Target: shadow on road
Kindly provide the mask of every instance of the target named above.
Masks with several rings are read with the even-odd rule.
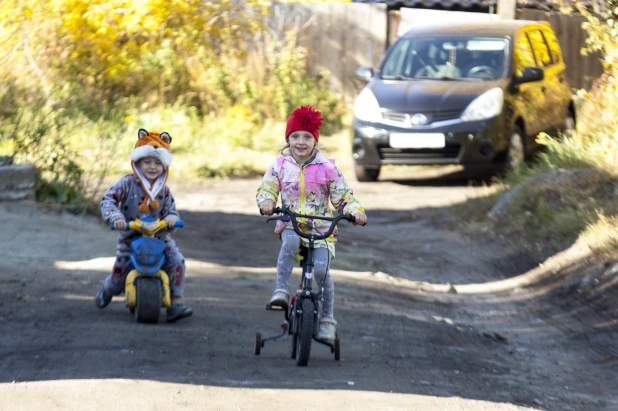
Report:
[[[385,173],[380,177],[379,182],[390,182],[408,186],[431,187],[477,186],[487,185],[491,185],[494,180],[490,170],[486,168],[471,168],[451,167],[444,170],[437,168],[431,168],[427,170],[422,169],[417,171],[413,169],[406,168],[402,171],[393,170]]]

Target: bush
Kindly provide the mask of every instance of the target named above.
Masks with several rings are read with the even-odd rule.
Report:
[[[267,27],[270,3],[262,0],[209,2],[176,0],[166,2],[147,0],[137,3],[127,0],[49,0],[7,0],[0,2],[0,22],[4,29],[0,48],[0,151],[16,157],[17,162],[35,162],[39,171],[39,194],[41,199],[73,206],[88,201],[92,194],[86,190],[109,173],[117,174],[130,171],[127,158],[140,127],[153,131],[169,131],[174,138],[175,175],[192,178],[258,175],[267,165],[279,146],[287,118],[293,109],[309,103],[322,111],[325,119],[322,134],[329,134],[341,129],[345,106],[326,86],[327,72],[316,78],[309,77],[305,69],[306,51],[296,46],[294,32],[282,38],[271,35]]]
[[[79,157],[76,151],[71,147],[69,137],[65,133],[68,128],[65,122],[66,118],[58,115],[41,104],[33,109],[22,109],[14,113],[11,123],[4,123],[1,128],[11,133],[11,149],[17,163],[33,163],[37,169],[37,181],[36,186],[37,200],[62,204],[73,210],[80,211],[86,205],[82,196],[83,187],[82,180],[85,171],[77,162]]]

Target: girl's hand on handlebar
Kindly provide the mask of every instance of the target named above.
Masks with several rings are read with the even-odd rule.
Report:
[[[165,217],[164,221],[168,224],[167,225],[168,229],[172,229],[175,227],[176,221],[179,219],[175,216],[170,215],[170,216]]]
[[[268,216],[273,215],[273,213],[274,203],[270,200],[266,200],[261,204],[260,209],[261,213]]]
[[[120,219],[113,222],[114,228],[114,229],[119,230],[123,230],[127,229],[127,224],[125,219]]]
[[[366,214],[362,213],[363,212],[359,212],[354,214],[355,220],[354,224],[357,225],[365,225],[367,222],[367,218]]]

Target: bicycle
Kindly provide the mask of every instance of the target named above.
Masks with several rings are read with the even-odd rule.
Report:
[[[332,234],[339,221],[344,220],[355,222],[354,216],[341,214],[335,217],[322,217],[305,215],[294,213],[287,207],[281,208],[275,207],[272,212],[280,216],[268,218],[267,223],[274,220],[279,220],[292,223],[292,227],[297,234],[309,241],[308,247],[301,244],[301,261],[302,273],[299,288],[291,298],[288,305],[275,305],[267,304],[266,309],[272,311],[283,311],[286,319],[282,324],[282,333],[269,337],[263,338],[260,332],[256,332],[255,349],[255,355],[259,355],[266,341],[278,339],[288,334],[292,335],[292,341],[291,358],[296,359],[296,364],[300,366],[306,366],[309,359],[312,339],[329,347],[336,361],[340,361],[340,341],[337,333],[334,341],[322,340],[317,338],[321,306],[316,294],[312,290],[314,242],[318,240],[324,240]],[[305,233],[299,229],[297,218],[313,218],[332,222],[328,231],[323,234]]]

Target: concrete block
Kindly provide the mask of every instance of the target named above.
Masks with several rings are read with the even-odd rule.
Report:
[[[36,180],[36,169],[34,165],[30,164],[21,164],[19,165],[10,165],[0,166],[0,201],[35,200],[36,198],[35,188]]]

